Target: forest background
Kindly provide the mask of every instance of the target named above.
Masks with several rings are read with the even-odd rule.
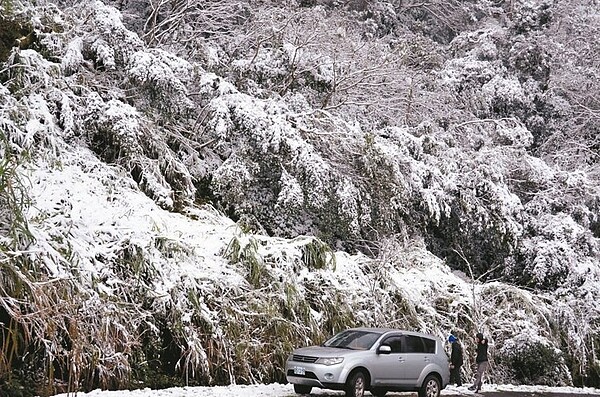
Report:
[[[131,0],[97,1],[0,0],[0,375],[3,392],[46,395],[61,391],[285,381],[283,366],[292,347],[319,342],[344,327],[361,325],[398,327],[433,333],[443,338],[455,330],[472,360],[471,335],[482,330],[492,341],[492,382],[600,387],[600,156],[600,6],[596,0],[390,0]]]

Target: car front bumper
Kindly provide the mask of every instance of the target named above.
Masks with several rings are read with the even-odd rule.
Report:
[[[345,380],[347,375],[343,365],[344,364],[328,365],[300,362],[289,360],[286,364],[286,378],[289,383],[331,389],[336,389],[340,390],[344,388]]]

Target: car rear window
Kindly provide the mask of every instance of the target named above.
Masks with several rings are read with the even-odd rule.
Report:
[[[423,353],[425,352],[425,348],[421,337],[409,335],[405,335],[405,346],[404,348],[406,353]]]
[[[435,354],[436,347],[436,343],[435,340],[427,338],[422,338],[425,346],[425,353]]]
[[[436,346],[436,341],[432,339],[424,337],[409,335],[405,335],[404,343],[403,352],[408,353],[420,353],[435,354]]]

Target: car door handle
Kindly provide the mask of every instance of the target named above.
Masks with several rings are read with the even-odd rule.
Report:
[[[398,360],[400,362],[405,362],[405,358],[401,357],[399,357]]]
[[[425,362],[430,362],[430,358],[426,357],[424,359]]]

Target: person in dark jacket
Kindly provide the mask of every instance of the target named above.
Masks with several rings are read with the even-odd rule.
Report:
[[[462,346],[457,337],[452,333],[447,340],[451,343],[451,351],[449,369],[450,367],[450,384],[454,384],[458,387],[462,386],[461,373],[461,368],[463,364],[463,351]]]
[[[475,340],[477,345],[476,356],[477,371],[475,383],[468,389],[477,392],[479,392],[482,386],[482,379],[485,372],[488,366],[488,342],[481,332],[476,334]]]

